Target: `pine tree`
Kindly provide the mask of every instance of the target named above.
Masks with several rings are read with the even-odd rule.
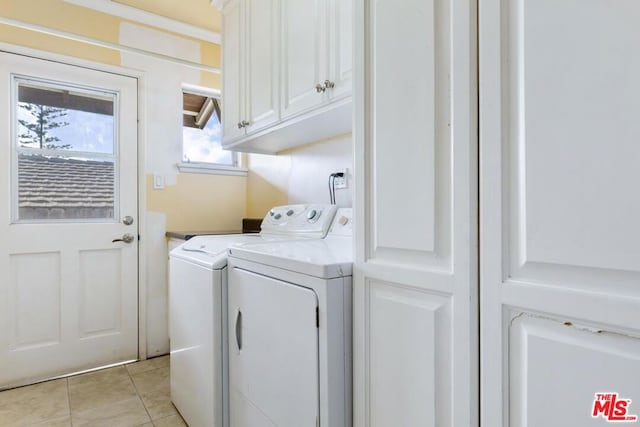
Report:
[[[44,105],[28,103],[20,103],[19,106],[30,114],[31,118],[30,120],[19,119],[18,121],[27,131],[19,135],[21,143],[27,145],[33,144],[41,149],[67,149],[71,148],[71,144],[66,144],[58,145],[54,143],[61,141],[58,137],[50,134],[51,130],[68,125],[70,123],[64,121],[56,120],[67,115],[64,109]]]

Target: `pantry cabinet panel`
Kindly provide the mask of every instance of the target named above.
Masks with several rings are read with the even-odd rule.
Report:
[[[324,101],[324,92],[316,90],[316,85],[329,78],[327,74],[325,29],[326,5],[325,0],[306,1],[294,0],[282,0],[282,7],[282,114],[283,118],[289,117],[319,105]]]
[[[640,128],[638,102],[640,57],[628,54],[640,43],[637,27],[640,5],[636,0],[605,1],[543,0],[483,1],[480,19],[480,113],[481,317],[481,368],[482,424],[494,426],[537,425],[601,425],[606,421],[593,418],[594,393],[620,392],[622,398],[633,398],[638,392],[636,376],[627,374],[640,370],[638,359],[640,295],[640,244],[640,200],[637,195]],[[550,405],[549,390],[566,397],[562,405]],[[598,377],[592,366],[607,366],[607,375]],[[519,318],[505,317],[505,313],[514,313]]]

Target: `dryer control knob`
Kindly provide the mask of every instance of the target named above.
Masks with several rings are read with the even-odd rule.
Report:
[[[292,216],[294,213],[294,211],[290,209],[290,211],[289,209],[286,213],[287,216]]]
[[[270,216],[274,216],[275,214],[276,213],[272,210],[270,210],[269,213]]]
[[[307,213],[307,219],[310,221],[317,220],[317,219],[319,216],[319,214],[317,210],[313,209]]]
[[[273,217],[277,220],[278,220],[283,216],[279,213],[277,214]]]

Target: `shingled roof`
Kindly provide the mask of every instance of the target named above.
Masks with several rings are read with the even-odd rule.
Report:
[[[38,155],[19,155],[19,175],[18,182],[19,208],[43,208],[47,209],[60,208],[64,209],[79,208],[114,208],[114,164],[110,162],[55,158],[51,158]]]

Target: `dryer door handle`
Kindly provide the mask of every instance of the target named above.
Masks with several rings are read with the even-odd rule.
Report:
[[[240,352],[242,349],[242,313],[240,309],[238,309],[236,317],[235,325],[235,329],[236,341],[238,349]]]

